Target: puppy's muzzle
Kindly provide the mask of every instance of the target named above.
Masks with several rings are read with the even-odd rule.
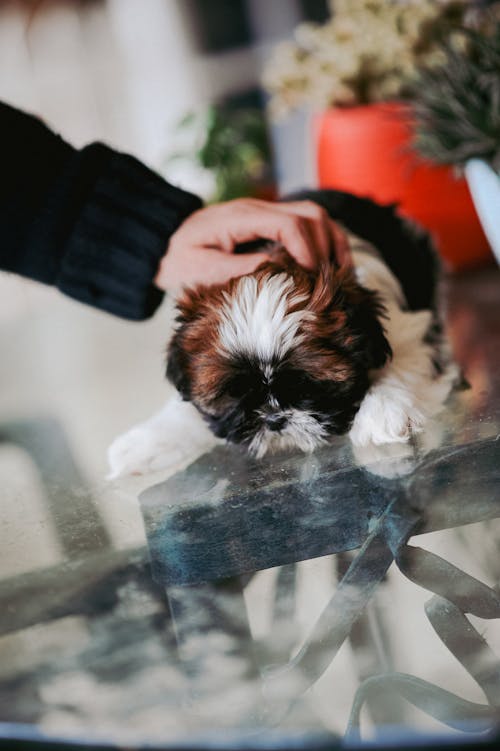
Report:
[[[285,427],[287,423],[287,419],[284,415],[275,413],[271,413],[264,416],[263,419],[265,425],[269,430],[277,432],[281,430]]]

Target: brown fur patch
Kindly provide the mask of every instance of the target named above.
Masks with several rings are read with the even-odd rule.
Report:
[[[177,305],[179,313],[177,318],[179,325],[170,346],[169,359],[174,349],[178,349],[181,353],[183,374],[189,385],[189,397],[197,402],[203,407],[213,399],[224,375],[225,364],[218,350],[218,329],[220,321],[219,311],[223,303],[223,287],[200,286],[194,289],[185,290]]]
[[[324,265],[320,269],[311,292],[307,308],[313,315],[305,319],[302,325],[302,330],[305,335],[303,346],[294,354],[298,365],[316,379],[334,381],[347,381],[353,374],[352,366],[347,355],[343,350],[343,345],[348,332],[348,315],[341,305],[342,299],[341,289],[351,275],[350,270],[339,270],[330,265]],[[334,347],[337,342],[338,348]]]

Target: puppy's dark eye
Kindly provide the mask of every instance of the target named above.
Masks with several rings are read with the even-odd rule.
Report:
[[[234,398],[242,398],[251,395],[257,395],[262,393],[264,388],[263,382],[252,373],[241,373],[232,377],[226,384],[225,391],[228,395]]]
[[[310,390],[310,385],[307,378],[302,372],[290,369],[277,371],[273,378],[271,385],[271,391],[273,396],[284,406],[295,403],[302,398],[307,396]]]
[[[250,379],[244,375],[239,375],[241,376],[236,376],[230,379],[226,387],[226,391],[228,395],[238,398],[242,396],[247,392],[250,387]]]

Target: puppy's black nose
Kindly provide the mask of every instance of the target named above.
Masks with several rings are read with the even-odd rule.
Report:
[[[264,421],[267,428],[272,431],[278,431],[284,428],[287,422],[287,418],[285,416],[277,414],[269,414],[264,417]]]

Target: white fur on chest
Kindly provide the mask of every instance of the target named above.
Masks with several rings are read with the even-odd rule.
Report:
[[[406,302],[402,288],[398,280],[394,275],[377,255],[361,251],[353,251],[352,255],[356,276],[359,283],[366,288],[377,291],[385,305],[395,306],[401,309],[406,306]]]
[[[365,396],[355,417],[349,435],[355,446],[381,445],[408,441],[411,435],[424,429],[426,422],[441,410],[458,376],[457,366],[451,360],[441,373],[437,374],[434,362],[436,354],[435,348],[429,343],[427,335],[433,321],[433,314],[430,310],[410,311],[404,309],[406,302],[399,282],[382,261],[373,255],[354,251],[353,255],[357,278],[362,285],[379,293],[387,314],[383,321],[384,330],[392,350],[392,359],[379,371],[373,374],[373,383]]]

